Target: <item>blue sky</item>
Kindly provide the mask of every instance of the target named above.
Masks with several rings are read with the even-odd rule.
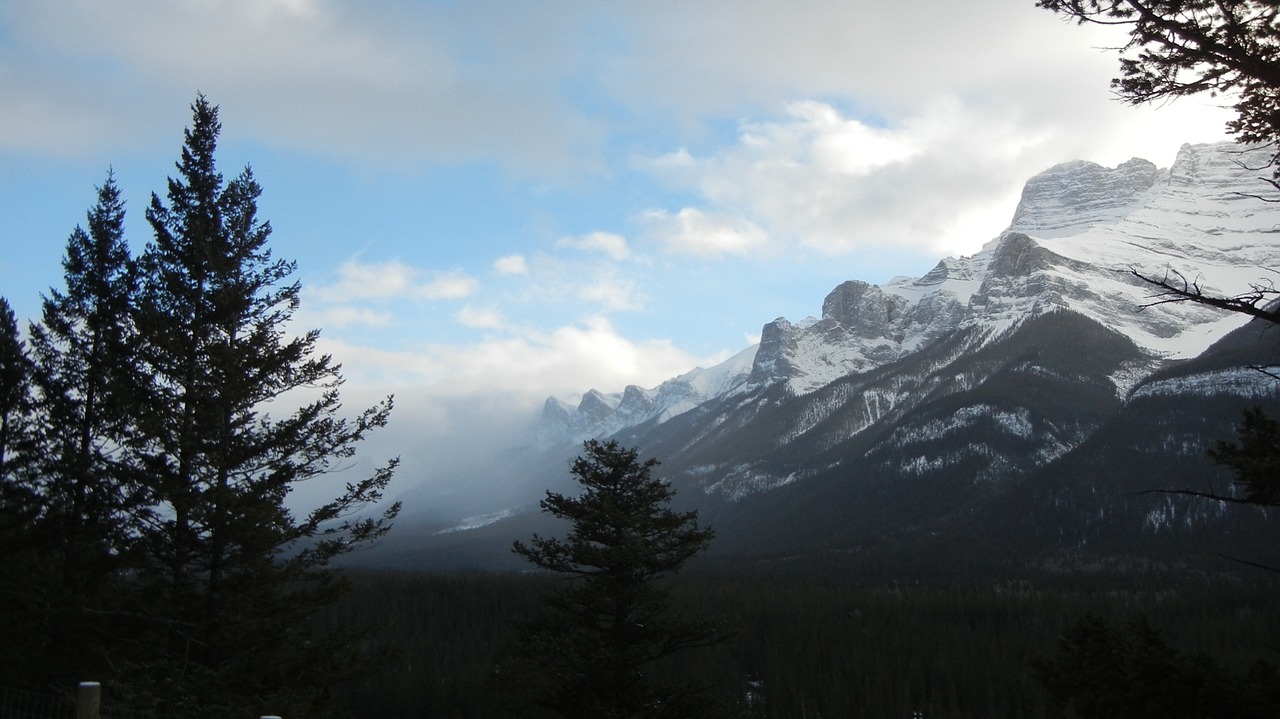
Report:
[[[222,108],[221,169],[229,176],[250,163],[265,190],[261,203],[278,256],[297,258],[305,295],[299,322],[323,329],[325,348],[343,362],[355,398],[394,390],[400,399],[395,436],[417,438],[423,463],[405,471],[428,474],[429,456],[447,457],[474,426],[519,428],[547,396],[646,385],[723,359],[749,345],[766,321],[819,314],[824,295],[843,280],[924,274],[942,256],[973,253],[1008,224],[1024,180],[1055,163],[1080,158],[1112,166],[1137,155],[1167,167],[1182,143],[1220,140],[1227,113],[1205,97],[1144,109],[1121,105],[1108,92],[1121,37],[1064,23],[1029,0],[847,0],[652,2],[481,0],[7,0],[0,8],[0,291],[23,316],[35,316],[41,292],[60,283],[64,241],[90,205],[110,166],[126,196],[130,242],[139,251],[148,239],[143,209],[173,169],[197,91]]]

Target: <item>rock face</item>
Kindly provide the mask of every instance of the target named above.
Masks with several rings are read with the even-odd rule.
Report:
[[[1075,161],[1060,164],[1032,178],[1026,184],[1009,230],[1042,236],[1067,232],[1080,228],[1118,220],[1140,205],[1149,191],[1167,177],[1151,161],[1135,158],[1115,168],[1106,168],[1091,162]]]
[[[823,319],[830,320],[854,336],[866,338],[885,338],[893,333],[909,303],[904,298],[887,294],[878,287],[859,281],[847,281],[836,288],[825,298],[822,308]]]

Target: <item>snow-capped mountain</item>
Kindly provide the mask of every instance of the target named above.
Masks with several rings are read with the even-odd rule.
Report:
[[[559,473],[585,437],[615,438],[661,460],[664,474],[719,532],[714,551],[732,557],[840,557],[846,562],[915,561],[920,552],[940,552],[960,564],[998,561],[1049,568],[1119,560],[1154,547],[1166,556],[1207,541],[1244,543],[1280,533],[1275,522],[1259,525],[1249,510],[1142,491],[1191,485],[1202,491],[1230,492],[1229,478],[1204,455],[1215,439],[1230,439],[1242,408],[1258,403],[1280,413],[1280,383],[1246,367],[1274,360],[1279,333],[1245,324],[1246,317],[1188,303],[1152,304],[1152,287],[1132,275],[1178,273],[1211,294],[1242,292],[1280,266],[1280,205],[1255,198],[1268,187],[1257,178],[1272,152],[1226,144],[1184,146],[1167,171],[1138,158],[1111,169],[1078,160],[1053,167],[1028,181],[1010,226],[971,257],[945,258],[921,278],[898,277],[880,287],[852,279],[827,293],[819,318],[777,319],[763,326],[760,343],[715,367],[695,370],[648,390],[632,386],[615,395],[589,390],[575,406],[550,398],[531,450],[541,462],[523,461]],[[506,541],[510,519],[488,526],[471,541]],[[534,485],[556,486],[563,476],[530,477]]]
[[[977,345],[1002,336],[1029,319],[1054,310],[1073,310],[1129,337],[1158,360],[1194,357],[1246,319],[1185,302],[1150,306],[1152,289],[1128,272],[1134,268],[1150,276],[1173,270],[1197,281],[1209,293],[1228,293],[1248,287],[1271,267],[1280,267],[1280,205],[1258,201],[1258,173],[1244,168],[1265,166],[1272,152],[1225,143],[1182,147],[1172,168],[1161,170],[1148,161],[1136,158],[1111,169],[1078,160],[1056,166],[1028,180],[1010,227],[972,257],[946,258],[922,278],[898,277],[882,287],[851,279],[837,287],[823,301],[821,319],[808,318],[794,323],[781,317],[763,327],[760,344],[711,369],[697,369],[648,391],[632,385],[619,395],[588,391],[576,407],[549,398],[540,430],[541,444],[606,436],[656,418],[660,423],[716,396],[755,386],[783,383],[795,396],[810,393],[840,378],[869,371],[923,349],[956,332],[973,329]],[[1126,368],[1115,378],[1120,392],[1159,362],[1143,362],[1140,367]]]

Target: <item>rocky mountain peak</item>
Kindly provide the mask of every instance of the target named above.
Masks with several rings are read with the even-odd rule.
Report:
[[[959,258],[944,258],[929,272],[911,283],[917,287],[926,287],[938,285],[949,280],[972,280],[976,278],[973,258],[965,257]]]
[[[1047,269],[1050,265],[1048,252],[1027,235],[1019,232],[1008,232],[999,239],[992,251],[986,270],[986,279],[1026,276],[1036,271]]]
[[[791,360],[797,350],[796,335],[796,327],[784,317],[780,317],[762,327],[761,338],[753,362],[749,380],[752,384],[767,384],[790,376],[793,368]]]
[[[1068,233],[1083,226],[1116,221],[1141,205],[1146,194],[1155,187],[1164,174],[1149,160],[1134,158],[1113,168],[1106,168],[1096,163],[1079,160],[1059,164],[1031,178],[1026,184],[1009,230],[1039,236]]]
[[[825,298],[822,308],[822,318],[837,322],[847,330],[861,337],[885,337],[894,323],[898,322],[908,303],[904,298],[885,293],[880,287],[855,280],[845,282],[838,286]]]

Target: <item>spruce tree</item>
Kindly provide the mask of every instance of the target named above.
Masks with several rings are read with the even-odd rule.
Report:
[[[8,500],[26,478],[26,469],[32,457],[32,400],[30,384],[32,365],[23,340],[19,333],[16,318],[6,298],[0,296],[0,488],[4,493],[3,497]],[[10,508],[10,502],[6,501],[5,507]]]
[[[30,325],[33,446],[30,451],[30,487],[38,501],[38,518],[28,530],[27,567],[15,581],[21,583],[26,609],[14,609],[13,621],[28,624],[41,639],[41,647],[24,666],[26,680],[37,685],[67,674],[98,675],[106,665],[104,617],[113,616],[108,586],[123,570],[137,530],[133,520],[145,511],[145,496],[137,494],[119,458],[128,433],[127,409],[137,378],[131,355],[133,342],[132,317],[136,273],[124,237],[124,204],[110,172],[87,216],[88,231],[78,225],[68,239],[63,262],[65,289],[51,289],[43,302],[41,321]]]
[[[668,507],[675,490],[650,473],[657,460],[638,461],[637,450],[590,439],[570,470],[584,491],[576,498],[549,491],[540,504],[544,512],[573,524],[565,539],[534,536],[528,545],[517,541],[512,550],[539,568],[570,578],[570,585],[546,600],[543,614],[524,628],[511,679],[531,695],[530,715],[593,718],[711,716],[709,703],[689,688],[658,686],[645,675],[654,662],[685,649],[713,644],[725,638],[715,623],[676,616],[669,606],[670,588],[662,581],[707,547],[714,533],[698,526],[696,511],[677,513]]]
[[[1266,416],[1261,408],[1254,407],[1245,411],[1243,422],[1237,429],[1238,443],[1219,441],[1209,455],[1219,463],[1233,470],[1235,477],[1234,484],[1244,491],[1244,502],[1269,507],[1280,506],[1280,422]]]
[[[68,239],[63,263],[65,290],[51,289],[43,304],[41,321],[30,326],[34,381],[38,394],[42,454],[40,492],[45,506],[42,530],[56,549],[61,588],[64,592],[85,595],[126,552],[133,537],[132,518],[143,508],[120,460],[121,447],[128,439],[128,419],[133,390],[139,381],[133,356],[135,341],[132,316],[137,274],[124,237],[124,202],[110,172],[87,216],[88,232],[78,225]]]
[[[394,460],[344,487],[335,499],[297,517],[286,501],[296,485],[350,464],[357,443],[389,419],[391,398],[347,419],[339,415],[341,374],[330,356],[316,353],[317,330],[295,336],[288,325],[300,301],[294,263],[274,258],[266,243],[272,228],[256,216],[261,188],[248,168],[226,183],[215,167],[219,110],[201,96],[195,102],[176,177],[168,181],[167,203],[154,193],[146,215],[155,236],[140,258],[141,279],[137,298],[138,367],[147,379],[136,387],[126,456],[152,508],[139,535],[143,560],[135,569],[139,601],[148,614],[131,651],[134,692],[154,698],[160,707],[194,716],[240,712],[299,713],[330,680],[340,661],[301,634],[308,613],[332,597],[338,581],[327,566],[332,558],[385,533],[399,509],[397,504],[372,517],[358,514],[380,499],[396,464]]]
[[[1143,618],[1118,628],[1092,615],[1085,615],[1063,633],[1059,641],[1059,654],[1052,658],[1039,658],[1032,662],[1035,678],[1063,709],[1082,719],[1108,719],[1115,717],[1142,719],[1262,719],[1276,716],[1280,706],[1280,689],[1274,668],[1259,661],[1246,676],[1234,675],[1220,668],[1207,653],[1189,654],[1169,646]]]
[[[13,685],[30,677],[28,667],[36,658],[26,651],[40,643],[40,632],[27,620],[34,602],[29,590],[31,573],[39,568],[39,563],[31,561],[32,531],[39,517],[40,505],[34,482],[35,459],[39,456],[35,429],[33,396],[30,381],[32,366],[25,344],[19,333],[16,318],[7,300],[0,296],[0,618],[0,644],[7,649],[0,653],[0,686]]]
[[[39,497],[35,490],[36,460],[39,455],[37,434],[35,430],[34,399],[31,383],[32,364],[24,341],[19,333],[16,317],[6,298],[0,296],[0,560],[5,568],[11,566],[13,556],[29,543],[29,535],[39,513]],[[20,593],[0,590],[9,598]]]

